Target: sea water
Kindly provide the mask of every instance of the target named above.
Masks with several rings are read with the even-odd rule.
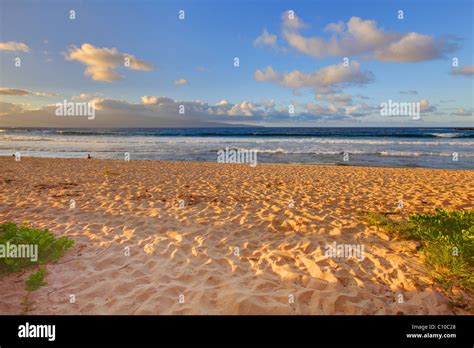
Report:
[[[219,152],[226,148],[257,151],[258,163],[292,163],[349,165],[395,167],[416,167],[462,169],[474,169],[474,130],[447,128],[276,128],[241,127],[237,128],[153,128],[131,129],[64,129],[42,128],[5,128],[0,130],[0,155],[11,155],[18,152],[23,156],[70,158],[86,158],[89,153],[93,158],[108,159],[124,159],[124,153],[130,153],[130,159],[190,161],[208,161],[217,162]]]

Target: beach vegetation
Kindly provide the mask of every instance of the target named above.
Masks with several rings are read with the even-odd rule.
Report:
[[[18,271],[33,265],[40,265],[55,261],[61,257],[75,242],[65,236],[57,238],[46,229],[40,229],[29,226],[25,224],[19,226],[14,223],[10,222],[8,223],[0,224],[0,246],[3,247],[5,255],[1,255],[0,260],[0,273],[6,273]],[[38,255],[26,255],[29,257],[17,257],[20,255],[13,255],[9,250],[14,246],[34,246]]]
[[[44,279],[46,274],[46,270],[44,266],[40,266],[37,272],[31,273],[26,282],[26,290],[30,291],[34,291],[40,288],[41,286],[46,285],[46,283]]]
[[[442,209],[436,209],[434,213],[428,214],[412,214],[407,219],[395,220],[383,214],[371,213],[366,216],[366,221],[373,225],[378,226],[400,238],[417,241],[421,244],[418,249],[422,256],[430,276],[450,292],[455,287],[474,292],[474,211],[465,210],[455,211],[450,211]]]

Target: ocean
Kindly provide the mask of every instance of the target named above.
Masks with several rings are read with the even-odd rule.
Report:
[[[128,152],[131,159],[187,161],[217,161],[217,151],[227,149],[257,150],[258,163],[291,163],[397,167],[414,167],[460,169],[474,169],[474,129],[438,128],[280,128],[240,127],[238,128],[154,128],[132,129],[77,129],[37,128],[8,128],[0,129],[0,155],[9,156],[19,151],[22,156],[71,158],[86,158],[89,153],[93,158],[106,159],[124,159],[124,153]]]

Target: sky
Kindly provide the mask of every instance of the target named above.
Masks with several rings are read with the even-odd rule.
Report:
[[[350,1],[346,0],[306,1],[206,0],[198,1],[100,0],[66,1],[0,0],[0,127],[175,127],[225,126],[238,124],[270,126],[376,126],[381,127],[474,126],[473,103],[473,2],[469,0]],[[57,103],[90,103],[95,109],[95,117],[60,117],[56,115]],[[381,103],[419,103],[420,115],[381,115]]]

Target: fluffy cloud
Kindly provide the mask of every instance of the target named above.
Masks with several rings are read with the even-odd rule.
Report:
[[[230,104],[228,100],[224,99],[225,100],[222,100],[215,104],[218,106],[225,106]]]
[[[1,102],[0,100],[0,116],[2,116],[12,114],[19,113],[23,112],[23,107],[22,109],[21,105],[5,102]]]
[[[0,95],[5,96],[36,96],[47,97],[54,96],[57,94],[42,92],[34,92],[27,90],[23,89],[7,88],[0,88]]]
[[[264,45],[272,46],[276,45],[277,37],[276,35],[270,33],[265,29],[264,29],[261,35],[254,40],[254,46],[266,46]]]
[[[334,120],[346,120],[358,117],[368,116],[372,113],[377,111],[377,109],[368,105],[369,104],[364,103],[356,104],[358,105],[347,104],[347,95],[344,99],[340,94],[339,98],[345,102],[341,103],[336,102],[327,104],[326,105],[310,102],[305,105],[306,110],[306,115],[309,116],[316,117],[317,119]],[[339,100],[338,99],[337,95],[335,100]]]
[[[268,122],[272,124],[287,123],[298,124],[320,120],[327,122],[342,121],[359,122],[360,118],[378,114],[379,109],[368,105],[364,102],[356,102],[360,97],[345,93],[319,94],[315,97],[319,101],[302,104],[295,102],[289,102],[295,107],[295,113],[290,115],[288,104],[277,104],[274,100],[268,99],[255,102],[246,100],[236,103],[224,99],[214,104],[202,101],[182,101],[163,96],[146,95],[136,102],[104,98],[95,98],[90,100],[96,111],[96,116],[93,121],[79,117],[55,117],[55,105],[46,105],[37,109],[25,108],[23,104],[17,104],[0,102],[0,114],[3,126],[52,127],[203,127],[234,125],[256,125]],[[420,103],[421,113],[437,111],[435,107],[430,105],[425,98]],[[84,99],[91,97],[87,95]]]
[[[351,105],[352,103],[352,96],[351,94],[343,93],[337,93],[333,94],[320,94],[316,95],[316,99],[321,100],[325,100],[332,103],[336,105],[345,106]]]
[[[252,116],[256,114],[257,112],[258,106],[255,105],[248,101],[243,101],[242,103],[233,105],[229,112],[228,111],[228,115],[235,116]]]
[[[338,33],[343,32],[345,28],[345,23],[342,21],[340,21],[336,23],[331,23],[327,25],[324,29],[324,31],[329,32],[333,32]]]
[[[283,28],[290,30],[299,30],[304,28],[308,26],[308,25],[301,20],[292,10],[288,10],[290,11],[285,11],[282,15]]]
[[[366,103],[361,103],[357,105],[350,105],[345,108],[345,110],[346,114],[351,116],[353,117],[357,117],[366,116],[372,113],[380,111],[378,109],[378,108],[370,106]]]
[[[325,105],[316,104],[311,102],[306,104],[307,110],[314,113],[314,114],[328,116],[339,114],[343,114],[345,113],[345,109],[341,107],[339,107],[333,104]]]
[[[437,108],[434,106],[430,105],[429,101],[427,99],[423,99],[419,101],[420,105],[420,112],[423,113],[433,112],[437,111]]]
[[[12,41],[8,41],[10,42],[0,42],[0,51],[23,52],[30,52],[30,48],[24,43]]]
[[[124,78],[120,75],[115,71],[118,67],[123,67],[135,70],[149,71],[153,69],[152,65],[144,61],[139,59],[133,55],[128,53],[121,53],[115,48],[102,48],[96,47],[88,43],[84,43],[80,48],[74,47],[70,48],[66,56],[66,59],[71,61],[76,60],[87,66],[85,73],[86,76],[90,76],[94,80],[98,81],[111,82]]]
[[[279,80],[280,76],[271,66],[267,66],[264,70],[257,70],[254,75],[254,78],[258,81],[271,81],[275,82]]]
[[[177,86],[183,86],[188,84],[188,81],[185,79],[177,79],[179,80],[175,80],[174,83]]]
[[[197,120],[211,122],[257,122],[263,120],[279,120],[291,118],[288,109],[288,105],[277,107],[276,103],[272,100],[263,100],[259,102],[251,102],[246,100],[234,104],[225,99],[220,101],[215,104],[199,101],[179,101],[163,96],[144,96],[141,98],[142,104],[135,104],[124,102],[103,99],[98,101],[96,106],[98,110],[108,110],[116,112],[119,110],[128,109],[132,112],[144,111],[145,110],[154,113],[154,115],[163,115],[170,116],[176,119],[182,119]],[[324,96],[326,101],[330,100],[333,102],[326,106],[318,106],[312,103],[302,106],[300,113],[294,113],[293,118],[300,116],[311,117],[311,116],[325,118],[344,115],[345,117],[366,115],[370,108],[366,104],[362,104],[354,106],[349,105],[349,99],[352,100],[350,95],[343,94],[339,94],[330,97]],[[181,115],[178,111],[181,106],[184,106],[185,113]],[[296,107],[298,103],[292,103]]]
[[[375,56],[382,61],[392,61],[405,63],[408,62],[416,62],[430,60],[442,57],[444,53],[450,51],[449,47],[445,45],[443,41],[437,42],[431,37],[413,32],[406,34],[395,40],[387,46],[385,47],[376,48],[375,52]]]
[[[162,96],[143,96],[141,99],[143,105],[147,107],[151,110],[160,110],[169,115],[173,115],[183,117],[188,114],[192,117],[199,115],[202,116],[215,116],[240,116],[244,117],[255,116],[262,116],[274,110],[270,107],[272,106],[256,103],[252,103],[248,101],[242,101],[241,103],[233,104],[226,100],[222,100],[213,105],[200,101],[176,101],[170,98]],[[185,111],[184,114],[179,114],[178,110],[182,105]]]
[[[327,106],[319,104],[316,104],[312,102],[310,102],[305,105],[307,110],[317,115],[326,115],[326,116],[343,112],[342,109],[341,109],[336,106],[331,104],[332,105]]]
[[[55,105],[47,105],[34,109],[25,109],[20,105],[9,103],[0,103],[0,114],[2,118],[2,125],[7,126],[52,127],[181,127],[198,126],[202,127],[215,126],[224,126],[232,124],[258,124],[262,122],[286,122],[290,119],[296,122],[306,120],[325,119],[333,117],[338,120],[338,112],[349,114],[344,108],[329,106],[326,110],[332,110],[330,114],[324,115],[314,114],[315,108],[308,110],[303,106],[299,107],[296,103],[291,103],[300,109],[290,116],[288,104],[277,106],[273,100],[263,100],[259,102],[253,102],[246,100],[236,103],[232,103],[225,99],[213,104],[201,101],[181,101],[162,96],[147,95],[142,97],[140,101],[135,103],[121,100],[102,98],[95,98],[90,100],[96,111],[96,116],[93,121],[79,117],[55,117]],[[184,113],[179,111],[183,109]],[[87,98],[91,96],[83,96]]]
[[[140,103],[131,103],[126,101],[100,98],[96,98],[91,101],[97,111],[113,114],[126,114],[133,118],[136,114],[137,117],[144,116],[157,120],[161,120],[181,122],[185,121],[191,124],[196,122],[200,123],[205,122],[225,122],[234,121],[239,122],[253,118],[259,119],[262,117],[275,113],[275,108],[271,106],[266,106],[262,104],[245,101],[234,104],[224,100],[212,105],[206,102],[198,101],[179,101],[163,96],[143,96]],[[182,108],[183,113],[179,112]]]
[[[452,75],[456,75],[470,77],[474,76],[474,64],[470,64],[472,65],[466,65],[462,67],[452,69],[451,72]]]
[[[448,40],[436,39],[429,36],[413,32],[406,33],[388,32],[378,27],[374,20],[364,20],[358,17],[351,17],[346,24],[342,22],[328,24],[324,29],[333,33],[329,40],[322,37],[305,37],[298,32],[304,25],[301,20],[296,17],[292,20],[288,19],[285,12],[283,19],[283,36],[292,47],[305,54],[318,58],[333,56],[345,56],[349,57],[358,56],[366,58],[372,58],[382,61],[389,61],[405,63],[430,60],[442,57],[446,53],[451,52],[458,46]]]
[[[174,102],[171,98],[160,96],[143,96],[142,98],[141,96],[142,103],[146,105],[152,105],[165,104],[174,103]]]
[[[474,111],[473,109],[469,110],[467,110],[463,108],[459,108],[454,112],[451,113],[451,115],[456,116],[472,116],[474,115]]]
[[[282,74],[275,72],[271,65],[262,70],[257,70],[253,77],[258,81],[264,81],[273,82],[293,90],[297,90],[303,87],[310,88],[316,93],[332,93],[341,88],[356,85],[361,85],[366,84],[373,80],[373,74],[368,71],[361,71],[359,62],[352,61],[347,67],[341,64],[330,65],[312,73],[304,73],[297,70]]]
[[[93,94],[87,93],[80,93],[79,95],[73,96],[72,95],[71,100],[75,101],[76,100],[86,100],[91,99],[97,97],[98,93]]]

